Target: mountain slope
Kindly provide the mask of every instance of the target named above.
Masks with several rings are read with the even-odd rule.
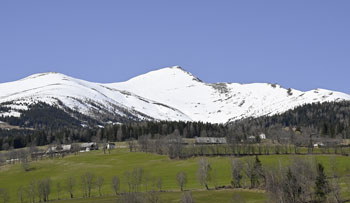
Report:
[[[164,120],[201,121],[215,123],[223,123],[249,117],[256,117],[281,113],[304,104],[320,102],[350,100],[350,95],[338,92],[320,89],[304,92],[292,89],[285,89],[277,85],[261,83],[247,84],[227,83],[207,84],[179,67],[175,66],[154,71],[133,78],[125,82],[108,84],[95,83],[77,79],[58,73],[46,73],[33,75],[18,81],[0,84],[0,103],[5,103],[6,110],[0,110],[0,115],[7,116],[19,116],[19,110],[26,110],[31,103],[42,102],[62,108],[69,108],[83,114],[102,121],[110,121]]]
[[[319,102],[334,101],[350,100],[350,95],[338,92],[320,89],[304,92],[292,89],[284,89],[278,85],[274,85],[263,83],[245,84],[231,83],[225,83],[209,84],[205,83],[179,67],[172,67],[155,71],[133,78],[126,82],[110,84],[107,86],[132,92],[143,97],[158,101],[179,109],[195,121],[202,121],[216,123],[221,123],[249,117],[257,117],[265,115],[272,115],[284,112],[288,110],[304,104]]]

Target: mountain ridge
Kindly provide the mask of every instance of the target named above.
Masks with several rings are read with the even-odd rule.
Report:
[[[31,103],[40,102],[58,105],[63,104],[67,107],[86,115],[106,122],[114,117],[116,122],[120,117],[134,121],[142,120],[197,121],[213,123],[224,123],[244,118],[278,114],[302,105],[312,103],[346,101],[350,100],[350,95],[344,93],[322,89],[317,89],[304,92],[290,88],[286,89],[277,84],[259,83],[242,84],[238,83],[206,83],[179,66],[173,66],[152,71],[132,78],[124,82],[110,83],[103,83],[91,82],[71,77],[57,72],[37,73],[16,81],[0,84],[0,103],[12,102],[8,106],[11,110],[7,112],[0,112],[0,116],[20,116],[19,110],[25,110]]]

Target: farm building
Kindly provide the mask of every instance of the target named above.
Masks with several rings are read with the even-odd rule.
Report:
[[[46,153],[55,152],[53,153],[68,152],[71,150],[71,145],[59,145],[55,146],[50,146],[47,151]]]
[[[80,146],[81,149],[80,150],[81,152],[94,150],[98,150],[98,146],[96,142],[93,142],[89,143],[82,143]]]
[[[314,148],[324,147],[326,145],[321,142],[318,142],[314,144]]]
[[[266,135],[263,133],[262,132],[259,136],[261,140],[262,140],[266,139]]]
[[[195,143],[198,144],[225,144],[227,143],[226,138],[218,137],[196,137],[195,139]]]
[[[106,147],[108,149],[115,149],[115,147],[116,147],[114,143],[108,143]]]

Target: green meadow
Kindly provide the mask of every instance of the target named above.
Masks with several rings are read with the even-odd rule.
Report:
[[[158,193],[165,202],[179,202],[181,197],[181,193],[175,179],[177,172],[182,171],[187,172],[188,182],[185,187],[185,190],[192,190],[193,197],[198,202],[229,202],[235,194],[243,198],[248,202],[266,202],[266,196],[262,190],[236,189],[214,190],[214,186],[212,182],[208,185],[212,190],[206,191],[204,187],[199,184],[197,180],[197,168],[199,158],[191,158],[183,160],[171,160],[166,156],[147,153],[133,152],[129,152],[124,148],[119,148],[111,151],[111,154],[104,154],[102,150],[80,153],[77,155],[70,155],[63,158],[46,159],[30,163],[31,170],[26,173],[20,164],[0,166],[0,188],[5,188],[9,190],[10,194],[10,202],[18,202],[18,196],[17,191],[20,186],[26,187],[31,180],[37,180],[49,177],[51,178],[51,189],[50,200],[57,200],[56,184],[59,182],[62,188],[60,195],[61,202],[115,202],[115,197],[111,186],[112,176],[118,176],[121,180],[121,191],[128,191],[127,184],[124,177],[124,173],[135,168],[143,168],[147,176],[151,178],[156,177],[161,177],[163,182],[162,187],[163,192]],[[215,171],[218,186],[226,186],[230,185],[231,178],[230,171],[230,157],[209,157],[208,159],[212,167]],[[350,166],[350,157],[346,156],[316,155],[311,156],[305,155],[300,155],[308,159],[315,159],[325,165],[326,170],[330,173],[331,162],[335,163],[337,173],[344,175],[348,174]],[[104,177],[104,183],[102,189],[103,197],[99,197],[98,191],[96,187],[93,190],[93,198],[87,199],[82,199],[81,177],[85,172],[90,172],[95,175],[95,179],[99,176]],[[266,155],[264,156],[259,156],[263,166],[272,166],[285,165],[289,164],[294,155]],[[67,180],[70,176],[74,176],[75,182],[74,194],[75,199],[69,201],[69,195],[65,187]],[[250,183],[245,178],[242,185],[248,188]],[[345,183],[341,183],[345,191]]]

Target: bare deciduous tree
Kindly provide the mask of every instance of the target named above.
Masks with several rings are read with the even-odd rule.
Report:
[[[235,193],[232,198],[231,201],[231,203],[246,203],[245,199],[239,195],[240,194]]]
[[[127,183],[129,188],[129,192],[139,192],[141,188],[142,183],[144,175],[144,172],[142,168],[135,168],[131,171],[127,171],[124,173],[126,180]]]
[[[149,203],[159,203],[163,202],[160,197],[158,193],[153,191],[152,192],[148,192],[146,196],[146,202]]]
[[[294,158],[290,166],[286,167],[281,166],[278,168],[274,167],[267,170],[265,170],[266,181],[265,188],[269,196],[270,202],[283,203],[298,203],[313,202],[313,190],[310,189],[314,186],[315,178],[315,169],[314,165],[312,161],[299,158]]]
[[[49,201],[49,196],[51,192],[51,179],[49,178],[44,178],[46,179],[39,180],[37,184],[38,190],[38,195],[40,201],[42,199],[44,202]]]
[[[136,151],[136,144],[134,140],[132,139],[128,139],[130,140],[127,140],[128,147],[130,152]]]
[[[8,190],[3,188],[0,188],[0,198],[3,202],[4,203],[10,202],[9,201],[10,199]]]
[[[180,135],[179,134],[178,130],[176,131],[175,129],[174,133],[168,136],[167,137],[167,142],[168,154],[170,158],[176,158],[181,156],[183,148],[183,141]]]
[[[76,143],[73,143],[71,146],[71,152],[75,154],[76,156],[80,150],[80,144]]]
[[[191,192],[190,191],[182,193],[182,195],[181,202],[184,203],[193,203],[195,202]]]
[[[75,179],[71,176],[69,177],[68,178],[66,183],[67,185],[67,191],[69,192],[70,196],[70,198],[73,198],[74,197],[73,192],[75,184]]]
[[[19,158],[21,162],[21,165],[24,170],[25,172],[26,170],[26,172],[30,170],[29,156],[29,151],[24,149],[18,151],[20,158]]]
[[[156,178],[156,183],[155,181],[156,187],[159,191],[162,191],[162,184],[163,182],[161,177],[157,177],[159,178]]]
[[[199,183],[203,186],[205,186],[207,190],[209,190],[208,183],[210,180],[210,175],[211,167],[207,159],[203,158],[201,158],[198,163],[197,180],[198,178]]]
[[[17,191],[18,196],[19,200],[20,203],[23,203],[24,202],[24,198],[25,188],[24,190],[23,186],[20,186]]]
[[[176,178],[177,183],[180,187],[181,191],[183,191],[183,187],[187,184],[187,174],[185,172],[181,171],[177,173]]]
[[[138,138],[138,142],[140,149],[140,151],[145,152],[149,152],[150,144],[150,140],[151,136],[149,135],[143,135]]]
[[[258,156],[254,157],[256,158],[251,157],[246,159],[246,163],[245,172],[246,176],[249,178],[250,182],[251,188],[254,188],[260,185],[260,180],[263,176],[263,169],[260,161],[258,158]]]
[[[57,195],[57,199],[60,200],[60,194],[62,187],[61,189],[61,185],[60,182],[57,182],[56,185]]]
[[[116,176],[115,175],[112,179],[112,185],[113,191],[114,191],[117,196],[120,189],[120,179]]]
[[[103,182],[104,184],[104,178],[101,176],[100,175],[97,179],[96,183],[98,187],[99,192],[99,196],[102,196],[102,191],[101,193]]]
[[[93,188],[94,184],[94,175],[92,173],[88,172],[85,173],[85,174],[81,176],[82,181],[82,185],[83,193],[84,197],[86,197],[90,198],[91,196],[91,192]]]
[[[37,183],[33,178],[29,183],[28,187],[27,187],[26,191],[28,195],[28,197],[30,200],[30,202],[35,203],[35,198],[37,190]]]
[[[231,182],[233,187],[238,188],[242,187],[241,186],[241,181],[243,177],[242,173],[244,166],[242,161],[236,158],[231,160],[231,168],[232,182]]]

